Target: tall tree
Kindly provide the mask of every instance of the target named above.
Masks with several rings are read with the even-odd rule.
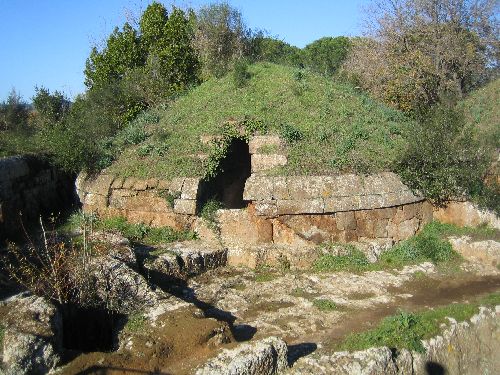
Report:
[[[196,23],[196,30],[194,44],[202,63],[204,79],[213,76],[220,77],[226,73],[238,59],[244,56],[248,47],[249,37],[250,32],[243,21],[241,13],[227,3],[223,2],[202,7],[197,14]]]
[[[107,40],[105,48],[100,51],[95,47],[92,50],[89,58],[87,59],[85,71],[85,83],[88,88],[92,88],[98,86],[104,86],[122,78],[125,74],[127,70],[144,64],[145,54],[140,42],[138,33],[130,24],[125,23],[122,29],[116,28]]]
[[[340,37],[325,37],[317,40],[306,46],[304,50],[307,64],[314,70],[325,75],[331,75],[336,72],[346,58],[351,44],[348,37]]]
[[[443,96],[459,98],[484,81],[498,68],[499,27],[498,18],[499,3],[495,0],[374,0],[368,13],[367,38],[358,41],[353,48],[353,52],[344,66],[351,75],[359,79],[359,84],[381,99],[398,108],[408,112],[418,112],[422,107],[427,108],[440,100]]]
[[[0,103],[0,130],[20,130],[26,128],[28,119],[29,109],[27,103],[25,103],[19,93],[13,88],[9,94],[6,101]]]

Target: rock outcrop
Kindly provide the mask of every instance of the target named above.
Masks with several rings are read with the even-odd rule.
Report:
[[[500,350],[500,306],[491,309],[483,308],[468,321],[459,323],[451,318],[449,326],[443,330],[442,334],[422,342],[427,353],[417,353],[404,349],[394,356],[389,348],[384,347],[355,352],[338,352],[331,355],[320,355],[300,358],[288,374],[344,374],[349,375],[360,374],[399,374],[403,375],[410,374],[418,375],[435,374],[458,374],[469,375],[498,373],[500,366],[500,358],[498,354]]]
[[[3,341],[3,361],[6,375],[32,375],[45,374],[56,367],[60,361],[59,355],[62,345],[62,316],[55,306],[42,297],[30,296],[13,302],[6,320],[6,326]]]
[[[287,357],[288,351],[286,343],[275,336],[252,343],[242,344],[235,349],[225,350],[215,358],[211,360],[202,367],[196,371],[196,375],[270,375],[277,374],[285,370],[288,366]]]

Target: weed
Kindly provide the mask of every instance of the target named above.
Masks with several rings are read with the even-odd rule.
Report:
[[[259,266],[255,271],[255,281],[258,282],[268,282],[273,280],[277,277],[276,276],[273,272],[272,274],[270,267],[266,266]]]
[[[434,222],[425,226],[421,232],[415,236],[398,244],[391,249],[382,254],[380,259],[380,263],[389,266],[401,266],[407,264],[411,264],[426,261],[430,261],[436,264],[453,261],[458,261],[460,258],[459,254],[454,251],[450,243],[442,238],[442,234],[446,233],[446,229],[454,228]]]
[[[334,271],[361,271],[370,269],[370,264],[364,254],[360,250],[356,249],[353,245],[335,244],[336,247],[341,247],[343,253],[339,255],[334,255],[330,253],[325,254],[320,257],[314,262],[313,267],[314,270],[319,272]],[[327,248],[334,244],[325,244]]]
[[[173,208],[176,199],[180,198],[181,193],[180,192],[176,192],[174,193],[168,190],[162,190],[158,192],[158,195],[166,200],[170,207]]]
[[[400,349],[404,348],[416,351],[420,353],[426,352],[421,341],[425,333],[429,330],[422,318],[422,316],[410,313],[400,312],[399,314],[384,318],[377,328],[360,333],[350,334],[341,345],[341,349],[350,351],[363,350],[372,347],[388,346],[390,348],[395,348]]]
[[[213,199],[206,201],[201,210],[200,215],[207,223],[210,229],[214,230],[218,230],[217,214],[216,214],[219,209],[223,208],[223,204],[220,201]]]
[[[313,301],[313,305],[317,308],[322,311],[333,311],[338,309],[338,306],[332,301],[328,299],[316,299]]]
[[[121,233],[125,237],[131,240],[151,245],[155,245],[180,241],[193,240],[197,238],[196,233],[189,231],[179,231],[170,227],[161,227],[157,228],[148,226],[143,223],[134,224],[130,223],[123,217],[114,217],[101,220],[98,223],[96,228],[109,231],[115,230]]]
[[[445,306],[416,313],[402,312],[384,319],[381,322],[376,328],[363,332],[351,334],[341,343],[338,349],[354,351],[380,346],[387,346],[392,349],[408,349],[420,352],[426,351],[421,341],[433,337],[439,333],[443,323],[448,323],[447,317],[450,317],[460,322],[468,319],[478,312],[479,306],[495,306],[500,304],[500,292],[495,292],[480,298],[469,304],[461,304],[453,303]]]
[[[304,136],[301,130],[289,124],[282,124],[280,130],[280,134],[285,141],[289,144],[291,144],[300,141]]]
[[[127,322],[125,326],[125,329],[129,332],[134,333],[143,330],[144,328],[145,323],[147,319],[146,318],[143,314],[139,313],[135,314],[133,314],[128,316]]]

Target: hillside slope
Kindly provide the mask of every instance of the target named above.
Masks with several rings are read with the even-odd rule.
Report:
[[[500,79],[491,82],[485,86],[475,91],[459,104],[459,108],[463,108],[468,123],[477,127],[478,132],[477,134],[481,141],[487,145],[496,148],[500,148]]]
[[[347,170],[368,172],[387,169],[396,156],[396,151],[403,146],[402,129],[412,125],[402,114],[374,101],[350,86],[332,81],[315,74],[268,63],[260,63],[248,67],[251,77],[243,88],[236,87],[232,74],[205,82],[174,102],[170,107],[160,112],[160,123],[148,127],[148,138],[140,144],[126,149],[108,170],[123,176],[168,178],[178,176],[203,176],[205,163],[197,155],[209,153],[209,146],[200,141],[200,136],[221,134],[221,125],[229,119],[240,120],[247,118],[262,121],[270,134],[293,133],[291,137],[296,141],[287,143],[288,165],[275,173],[284,174],[332,174]]]

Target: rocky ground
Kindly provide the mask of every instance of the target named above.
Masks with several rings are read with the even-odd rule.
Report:
[[[188,243],[174,246],[167,252],[164,248],[153,261],[139,263],[142,249],[132,249],[128,241],[104,235],[106,241],[113,243],[115,251],[97,259],[100,271],[99,295],[118,311],[112,334],[113,351],[62,350],[68,339],[60,332],[66,329],[55,306],[37,297],[19,295],[1,303],[0,312],[5,325],[3,357],[7,374],[28,373],[44,373],[54,367],[59,374],[130,374],[150,372],[180,374],[270,374],[286,371],[296,374],[317,373],[397,373],[398,366],[422,366],[423,359],[410,353],[406,365],[393,363],[390,352],[379,349],[353,357],[349,353],[336,354],[336,347],[347,334],[374,327],[381,319],[402,309],[414,311],[431,308],[456,302],[466,302],[481,295],[500,290],[500,243],[495,240],[480,240],[464,237],[450,239],[453,246],[465,259],[462,265],[448,269],[425,263],[393,269],[355,273],[345,272],[323,272],[236,268],[223,267],[227,255],[224,249],[209,250],[201,243]],[[496,350],[500,341],[497,337],[486,339],[470,333],[470,327],[453,328],[470,342],[485,340],[485,345]],[[497,332],[498,311],[484,312],[479,322],[486,321],[489,328],[481,329]],[[372,363],[372,370],[367,370],[366,363]]]

